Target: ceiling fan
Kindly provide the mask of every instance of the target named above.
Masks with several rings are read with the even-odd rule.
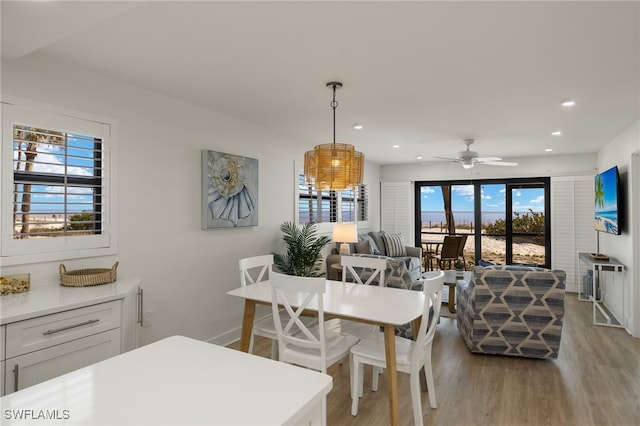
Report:
[[[471,144],[474,143],[474,139],[463,139],[467,150],[458,152],[458,158],[453,158],[434,156],[434,158],[442,159],[461,163],[464,169],[470,169],[474,167],[474,164],[479,164],[503,166],[517,166],[519,163],[502,161],[502,158],[498,157],[479,157],[478,153],[469,149]]]

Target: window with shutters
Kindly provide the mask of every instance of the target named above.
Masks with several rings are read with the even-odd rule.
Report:
[[[306,183],[303,171],[299,169],[296,174],[297,178],[297,184],[296,221],[300,224],[309,223],[328,224],[338,222],[357,222],[361,224],[368,221],[368,192],[366,183],[359,185],[355,190],[333,191],[317,191],[312,184]]]
[[[72,257],[85,257],[112,253],[115,246],[111,240],[112,228],[110,210],[112,198],[110,180],[111,159],[109,153],[115,141],[111,134],[111,124],[90,119],[43,111],[8,104],[3,106],[2,257],[4,263],[26,263],[32,260],[55,260]]]

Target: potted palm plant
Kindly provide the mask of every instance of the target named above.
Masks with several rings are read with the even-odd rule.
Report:
[[[301,226],[298,226],[292,222],[284,222],[280,227],[283,235],[282,236],[287,248],[286,254],[282,255],[274,252],[274,264],[280,272],[288,275],[292,275],[308,277],[317,277],[322,275],[322,260],[321,250],[332,240],[327,236],[316,236],[317,229],[316,225],[312,223],[307,223]]]

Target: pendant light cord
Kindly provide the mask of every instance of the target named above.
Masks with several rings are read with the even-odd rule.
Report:
[[[333,92],[333,99],[331,103],[331,106],[333,110],[333,140],[334,148],[335,150],[336,140],[336,109],[338,105],[338,103],[336,100],[336,90],[337,88],[335,83],[333,86],[332,84]]]

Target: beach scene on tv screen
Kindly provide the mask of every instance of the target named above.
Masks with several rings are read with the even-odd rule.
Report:
[[[618,234],[618,229],[619,223],[618,218],[617,181],[618,177],[616,167],[599,174],[595,178],[595,229],[604,232]]]

